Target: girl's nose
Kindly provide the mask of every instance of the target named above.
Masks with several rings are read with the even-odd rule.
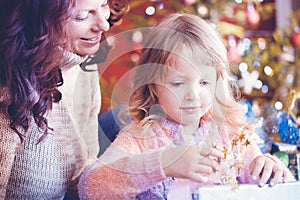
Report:
[[[185,94],[185,100],[189,101],[193,101],[194,100],[199,99],[199,87],[195,86],[192,86],[188,87],[188,88]]]

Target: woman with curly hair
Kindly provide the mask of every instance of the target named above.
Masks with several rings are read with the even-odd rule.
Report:
[[[79,65],[86,60],[88,56],[96,53],[105,56],[107,49],[99,47],[101,42],[105,39],[104,34],[113,24],[121,18],[126,9],[126,0],[28,0],[20,1],[0,1],[0,46],[0,155],[0,199],[62,199],[69,190],[72,198],[76,197],[76,187],[78,179],[86,165],[95,159],[99,150],[98,139],[98,125],[97,118],[100,107],[100,98],[99,79],[96,65],[90,67],[96,70],[87,70]]]

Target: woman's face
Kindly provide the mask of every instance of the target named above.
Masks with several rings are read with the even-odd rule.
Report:
[[[67,23],[66,27],[67,45],[66,49],[82,56],[93,54],[99,49],[101,38],[102,33],[109,30],[109,26],[108,19],[110,15],[110,11],[107,0],[76,0],[76,5],[72,14],[71,19]]]

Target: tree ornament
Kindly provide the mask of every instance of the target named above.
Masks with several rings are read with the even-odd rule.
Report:
[[[295,31],[292,35],[292,40],[295,45],[299,47],[300,47],[300,31],[296,32]]]
[[[251,1],[249,1],[247,5],[247,9],[246,18],[248,23],[252,25],[257,25],[260,21],[260,15],[256,9],[255,10],[254,3]]]
[[[182,0],[182,1],[185,5],[190,6],[194,4],[195,4],[196,0]]]
[[[244,72],[241,73],[242,79],[238,80],[239,86],[244,88],[244,92],[247,94],[250,94],[252,92],[253,88],[257,88],[256,85],[259,75],[259,72],[257,70],[253,70],[250,74],[248,71]]]
[[[236,42],[237,44],[235,37],[233,35],[229,35],[228,40],[228,45],[227,49],[228,53],[228,58],[231,63],[239,63],[240,61],[240,56],[238,54],[237,50],[237,46]]]
[[[283,111],[278,113],[278,118],[279,132],[280,138],[282,141],[282,142],[290,144],[298,144],[299,138],[299,130],[296,123],[295,119],[290,115],[287,113]]]

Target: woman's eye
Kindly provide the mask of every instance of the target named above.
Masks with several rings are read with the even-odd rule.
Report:
[[[81,12],[77,15],[76,15],[75,19],[81,21],[81,20],[85,20],[87,17],[88,19],[89,13],[88,11],[84,11],[86,12]]]
[[[104,7],[108,6],[108,0],[107,0],[103,2],[101,6]]]

